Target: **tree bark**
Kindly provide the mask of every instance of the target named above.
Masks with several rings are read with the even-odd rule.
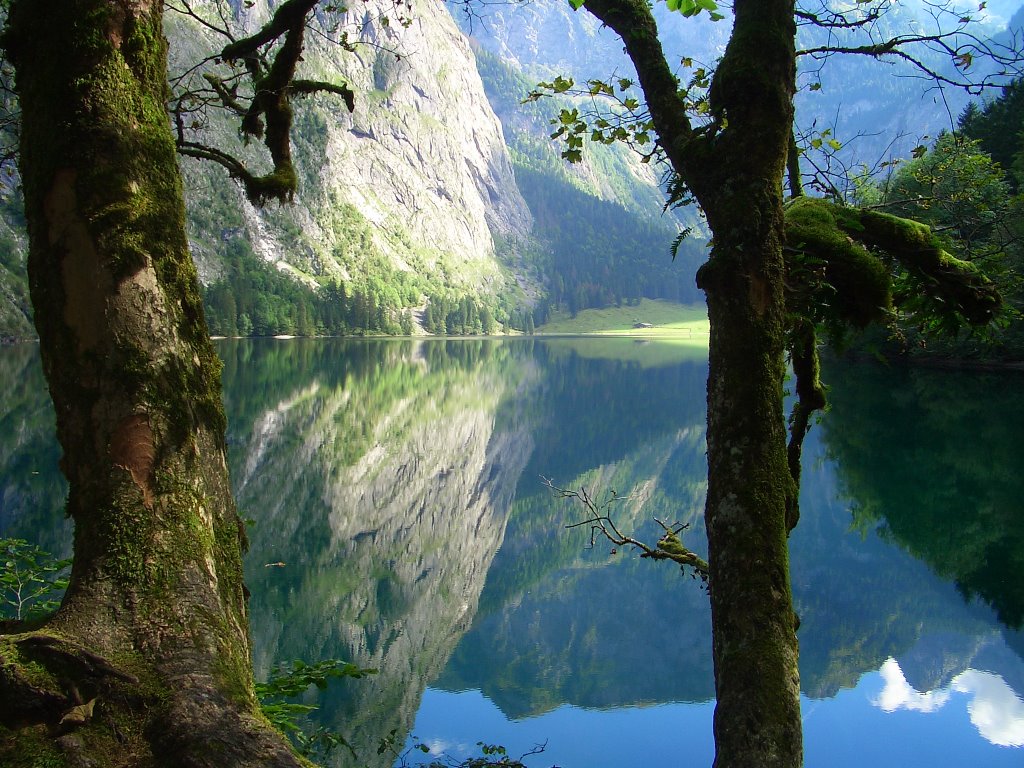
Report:
[[[22,113],[21,167],[30,237],[29,277],[44,369],[56,410],[63,469],[70,483],[67,512],[75,521],[74,564],[67,596],[57,615],[39,631],[0,638],[5,673],[0,680],[0,719],[4,727],[0,755],[58,752],[73,764],[167,764],[192,766],[299,765],[287,741],[261,717],[253,692],[241,558],[244,533],[231,496],[226,463],[219,363],[209,340],[185,230],[182,191],[166,109],[166,52],[160,0],[13,0],[3,44],[14,66]]]
[[[644,0],[590,0],[583,6],[620,35],[636,68],[661,145],[674,169],[698,198],[715,239],[710,258],[697,277],[707,296],[711,326],[708,395],[708,441],[709,487],[705,519],[709,542],[710,589],[717,703],[715,714],[716,768],[794,767],[802,764],[802,734],[799,703],[798,648],[789,576],[786,511],[796,491],[787,464],[785,421],[782,410],[785,330],[782,185],[792,124],[795,85],[794,8],[792,0],[735,0],[735,25],[726,52],[713,78],[710,95],[713,124],[696,130],[689,124],[661,48],[649,7]]]

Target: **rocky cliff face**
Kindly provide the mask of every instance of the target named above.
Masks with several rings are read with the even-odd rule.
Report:
[[[504,296],[508,307],[530,303],[540,285],[526,255],[532,246],[532,217],[517,188],[501,126],[487,102],[469,45],[439,0],[423,0],[410,7],[385,0],[356,3],[350,12],[319,15],[312,23],[298,77],[349,84],[356,95],[356,109],[350,114],[340,97],[327,95],[296,99],[292,137],[300,185],[293,204],[257,209],[250,204],[223,168],[206,161],[182,158],[192,247],[202,281],[208,285],[232,274],[227,260],[250,252],[311,287],[336,279],[364,284],[373,277],[386,284],[395,270],[416,276],[416,288],[465,296]],[[228,27],[236,38],[257,30],[276,7],[272,0],[199,0],[190,5],[209,25],[169,8],[165,16],[172,85],[208,89],[203,73],[226,70],[211,59],[228,41],[209,27]],[[5,188],[0,226],[0,339],[33,337],[28,318],[20,208],[9,215]],[[243,146],[238,137],[238,120],[218,109],[189,117],[190,138],[241,157],[253,171],[270,169],[262,145]],[[403,296],[402,304],[416,304],[416,296]]]
[[[223,169],[201,161],[183,160],[196,256],[204,280],[215,280],[219,272],[217,256],[226,240],[242,237],[266,260],[301,278],[359,280],[371,265],[383,261],[396,269],[437,275],[439,282],[476,293],[505,291],[512,282],[507,267],[516,264],[531,231],[531,216],[517,189],[500,124],[489,107],[467,43],[440,2],[428,0],[400,12],[386,0],[370,0],[343,14],[317,17],[300,68],[300,77],[349,84],[356,95],[356,109],[350,114],[339,97],[327,95],[297,100],[294,131],[301,187],[293,205],[259,210],[248,204]],[[225,42],[190,19],[169,13],[167,29],[172,49],[172,71],[183,71]],[[214,114],[199,134],[202,141],[240,155],[255,164],[264,162],[257,147],[240,147],[235,122]],[[271,13],[266,0],[258,0],[229,20],[241,35],[255,30]],[[337,41],[344,32],[352,51]]]

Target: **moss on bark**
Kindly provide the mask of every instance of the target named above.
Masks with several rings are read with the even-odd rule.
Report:
[[[698,284],[706,291],[711,324],[708,411],[709,488],[705,519],[709,541],[710,587],[717,701],[715,718],[716,766],[800,766],[802,757],[797,646],[788,571],[787,508],[796,491],[788,467],[782,406],[783,353],[786,331],[784,286],[782,180],[791,131],[795,70],[793,3],[782,0],[736,0],[734,31],[711,85],[713,124],[695,131],[685,116],[677,88],[660,46],[649,5],[638,0],[589,0],[584,7],[620,34],[636,67],[659,138],[677,174],[698,199],[715,237],[711,258],[698,274]]]
[[[894,274],[900,269],[906,270],[917,293],[939,300],[931,307],[934,313],[959,313],[969,324],[982,325],[992,320],[1002,305],[1001,297],[993,284],[971,263],[952,256],[928,226],[915,221],[876,211],[843,206],[820,199],[801,197],[790,202],[786,209],[786,240],[790,272],[802,265],[807,268],[807,258],[824,267],[824,279],[820,286],[801,285],[790,298],[795,310],[812,321],[833,328],[849,325],[859,328],[884,319],[895,303],[918,298],[910,293],[894,296]],[[799,295],[801,289],[812,293],[817,295]],[[820,295],[823,288],[829,295]]]
[[[219,364],[209,340],[185,232],[182,190],[166,110],[166,45],[161,31],[162,3],[146,0],[14,0],[4,43],[14,67],[23,114],[21,161],[30,234],[29,271],[44,368],[56,408],[63,469],[70,482],[68,511],[75,522],[75,558],[68,592],[60,611],[41,632],[0,646],[4,666],[18,670],[26,662],[45,667],[50,705],[45,716],[26,719],[17,714],[28,677],[0,689],[0,716],[10,741],[38,742],[42,727],[50,747],[73,764],[89,758],[109,765],[112,737],[139,744],[138,764],[171,760],[180,765],[299,765],[288,743],[262,719],[253,694],[240,549],[243,538],[227,478]],[[95,698],[98,716],[68,728],[59,721],[79,699]]]

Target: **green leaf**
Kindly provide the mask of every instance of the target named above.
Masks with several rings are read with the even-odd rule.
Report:
[[[551,85],[551,89],[556,93],[563,93],[569,90],[574,86],[574,82],[573,78],[565,78],[561,76],[557,76]]]
[[[569,3],[573,10],[576,11],[580,9],[584,5],[586,0],[569,0]]]

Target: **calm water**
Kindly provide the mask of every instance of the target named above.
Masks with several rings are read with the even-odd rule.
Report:
[[[262,341],[222,342],[232,471],[242,516],[252,519],[248,560],[256,667],[263,674],[275,661],[340,657],[381,670],[375,676],[334,686],[318,698],[320,721],[348,736],[360,759],[340,754],[341,765],[388,767],[395,756],[376,754],[379,740],[393,731],[398,751],[417,742],[457,757],[472,754],[478,741],[504,744],[514,756],[546,741],[546,752],[527,761],[534,767],[710,766],[713,688],[708,598],[673,566],[638,560],[565,525],[582,517],[569,502],[555,500],[541,482],[624,496],[611,510],[620,529],[656,539],[652,518],[690,523],[683,540],[704,552],[701,515],[705,489],[704,424],[705,353],[662,344],[601,341]],[[801,523],[791,538],[793,582],[800,627],[807,766],[1024,766],[1024,508],[1022,376],[891,370],[871,366],[831,365],[826,371],[835,405],[807,440]],[[68,549],[52,421],[33,347],[0,350],[0,535],[30,537],[56,552]]]

